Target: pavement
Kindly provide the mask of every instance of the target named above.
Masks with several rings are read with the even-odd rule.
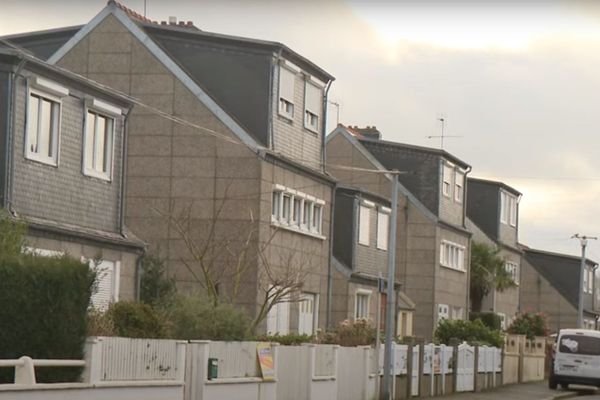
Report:
[[[549,389],[546,381],[542,382],[527,383],[502,386],[495,389],[476,393],[460,393],[444,396],[444,399],[451,400],[548,400],[574,398],[578,396],[591,394],[593,391],[586,388],[581,388],[581,390],[553,390]]]

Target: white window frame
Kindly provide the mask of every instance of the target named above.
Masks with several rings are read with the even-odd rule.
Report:
[[[27,113],[25,126],[24,147],[24,155],[27,159],[52,166],[56,167],[59,163],[60,143],[60,134],[62,126],[62,98],[57,95],[58,91],[52,91],[44,90],[49,86],[45,85],[39,85],[40,82],[46,82],[61,87],[58,85],[44,80],[36,79],[36,86],[29,85],[27,96],[27,102],[26,107]],[[31,116],[32,118],[32,97],[45,100],[51,103],[51,113],[57,120],[55,126],[55,132],[52,132],[52,128],[53,124],[50,125],[51,132],[48,133],[52,134],[49,144],[53,151],[53,156],[49,157],[33,151],[30,149],[31,145],[32,133],[30,130],[32,125]],[[36,110],[37,122],[36,141],[39,141],[40,128],[39,123],[40,113]]]
[[[501,324],[501,329],[502,331],[506,330],[507,326],[507,322],[506,315],[503,313],[497,313],[498,317],[499,316]]]
[[[302,292],[298,304],[299,309],[298,312],[298,334],[306,334],[310,335],[314,334],[318,325],[318,316],[319,296],[317,293],[307,292]],[[308,304],[312,303],[312,331],[309,332],[300,330],[302,324],[301,321],[303,311],[302,308]]]
[[[444,304],[438,303],[437,306],[437,323],[438,323],[444,319],[450,319],[449,306],[448,304]]]
[[[278,184],[273,187],[271,202],[271,223],[275,226],[316,237],[320,239],[326,239],[322,234],[323,215],[325,208],[325,201],[312,196]],[[298,205],[299,210],[295,209]]]
[[[364,289],[357,289],[355,293],[355,301],[354,316],[354,320],[369,319],[370,310],[370,306],[372,291]],[[359,315],[359,298],[366,298],[366,305],[365,307],[366,315]]]
[[[442,240],[440,246],[440,265],[444,267],[452,269],[457,271],[466,272],[465,261],[465,246],[452,242],[446,240]]]
[[[278,98],[278,113],[286,119],[293,120],[295,112],[295,103],[294,99],[295,95],[295,89],[296,71],[286,67],[285,64],[281,64],[279,71]],[[291,87],[285,88],[284,85],[290,83],[284,78],[285,74],[289,74],[288,78],[293,78],[291,81]]]
[[[453,184],[452,180],[453,170],[453,165],[442,161],[442,192],[445,197],[451,198],[452,196]]]
[[[587,266],[585,266],[584,271],[584,276],[583,289],[584,293],[593,293],[594,273],[593,269],[592,269]]]
[[[519,285],[519,266],[517,263],[509,261],[505,261],[505,269],[511,276],[516,285]]]
[[[384,250],[388,250],[389,240],[389,234],[390,214],[391,210],[389,208],[379,207],[377,214],[377,236],[376,245],[377,249]]]
[[[462,203],[464,199],[464,182],[465,176],[463,172],[457,169],[455,172],[454,181],[454,191],[455,189],[454,195],[455,202]]]
[[[451,309],[451,319],[454,320],[462,320],[464,317],[464,308],[462,307],[452,306]]]
[[[94,99],[92,102],[88,103],[85,110],[84,123],[83,148],[82,152],[83,156],[83,160],[82,171],[84,175],[107,181],[112,181],[112,177],[114,168],[114,158],[116,130],[119,115],[121,110],[116,107]],[[104,144],[107,160],[104,161],[107,163],[107,171],[100,171],[92,167],[88,166],[88,161],[87,148],[91,134],[88,129],[88,121],[91,114],[95,116],[94,134],[98,128],[98,118],[104,118],[111,128],[109,133],[104,140]],[[96,158],[97,152],[96,146],[99,143],[97,135],[94,135],[95,141],[92,146],[92,153]]]
[[[517,197],[510,193],[504,190],[500,190],[500,201],[501,205],[500,210],[500,221],[505,224],[512,226],[516,226],[517,220]]]
[[[322,95],[323,88],[307,79],[305,82],[305,92],[304,123],[304,127],[308,130],[314,133],[319,133],[320,129],[319,129],[321,120],[322,108]],[[314,94],[310,92],[314,90]],[[315,95],[316,99],[312,98]],[[317,102],[314,104],[310,103]]]
[[[289,333],[290,327],[290,303],[289,298],[283,298],[281,302],[279,302],[272,307],[267,314],[266,320],[267,326],[267,334],[272,335],[278,334],[281,335],[285,335]],[[269,289],[273,288],[272,284]]]
[[[359,205],[358,231],[358,243],[365,246],[370,246],[370,236],[371,214],[371,210],[375,204],[367,201],[362,201]]]
[[[101,311],[105,311],[111,303],[119,301],[120,281],[120,276],[121,262],[119,261],[89,259],[82,256],[81,261],[88,264],[92,270],[100,270],[101,274],[103,268],[110,268],[111,272],[110,292],[108,295],[108,303],[100,303],[101,299],[97,298],[100,297],[97,293],[93,293],[90,299],[91,307]],[[102,277],[97,273],[96,279],[101,279]],[[107,263],[111,263],[110,267],[108,265],[102,266]],[[100,263],[96,264],[97,260]]]

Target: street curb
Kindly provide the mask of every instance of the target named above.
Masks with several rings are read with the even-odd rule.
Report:
[[[543,400],[560,400],[567,399],[571,398],[576,397],[580,394],[577,392],[569,392],[565,393],[561,393],[542,399]]]

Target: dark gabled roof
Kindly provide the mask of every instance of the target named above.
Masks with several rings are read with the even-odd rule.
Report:
[[[499,181],[492,180],[473,177],[468,177],[467,179],[468,183],[472,182],[490,185],[492,186],[496,186],[504,189],[509,192],[518,196],[522,195],[522,193],[510,186],[503,182]]]
[[[384,205],[388,207],[390,206],[390,200],[380,195],[363,189],[355,186],[338,183],[336,187],[336,192],[346,193],[353,196],[360,196],[364,198]]]
[[[0,39],[5,40],[17,45],[30,52],[39,59],[46,60],[60,48],[80,30],[82,25],[68,27],[17,34],[0,37]]]
[[[438,149],[402,143],[393,142],[379,139],[373,139],[362,136],[356,137],[368,150],[375,149],[379,150],[376,153],[372,152],[387,169],[394,169],[393,160],[395,158],[394,149],[408,150],[440,156],[447,160],[464,168],[470,168],[470,165],[442,149]]]
[[[578,304],[579,284],[580,267],[581,258],[574,256],[527,248],[523,248],[523,253],[525,258],[533,267],[542,276],[571,304],[576,308]],[[586,258],[586,264],[590,266],[594,266],[598,263]]]

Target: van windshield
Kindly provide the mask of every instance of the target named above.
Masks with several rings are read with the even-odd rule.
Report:
[[[600,338],[581,335],[565,335],[560,337],[559,352],[570,354],[593,355],[600,355]]]

